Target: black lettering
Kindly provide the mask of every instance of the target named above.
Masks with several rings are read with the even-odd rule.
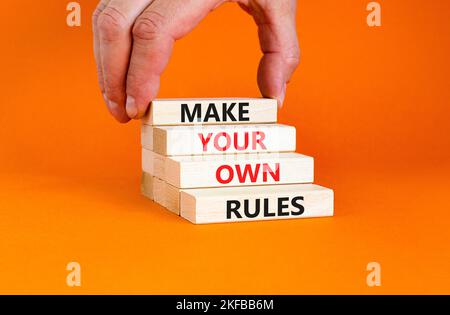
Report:
[[[291,211],[291,214],[294,215],[302,215],[304,212],[304,206],[297,201],[301,200],[304,201],[304,197],[302,196],[298,196],[294,198],[293,198],[291,203],[292,203],[293,206],[299,210],[297,211]]]
[[[210,103],[208,106],[208,108],[203,121],[206,122],[208,122],[209,119],[212,118],[216,121],[219,122],[220,120],[220,118],[216,108],[216,106],[214,103]]]
[[[264,200],[264,217],[272,217],[276,216],[276,213],[272,212],[270,212],[269,204],[269,200],[270,199],[266,198]]]
[[[194,108],[192,113],[190,113],[188,104],[181,104],[181,122],[186,122],[186,115],[189,122],[194,122],[195,116],[197,116],[197,122],[200,122],[201,120],[201,105],[202,104],[198,103],[194,105]]]
[[[232,112],[233,108],[235,107],[236,103],[232,103],[227,106],[227,103],[223,103],[223,120],[224,122],[227,121],[227,117],[230,117],[231,122],[232,121],[236,121],[236,119]]]
[[[289,201],[289,197],[282,197],[278,198],[278,216],[288,216],[289,214],[289,212],[283,212],[283,209],[285,209],[289,207],[289,205],[284,203]]]
[[[233,212],[235,216],[240,219],[241,218],[242,218],[241,214],[238,211],[239,207],[240,209],[241,203],[237,200],[227,200],[227,219],[231,219],[231,215]]]
[[[240,122],[245,121],[249,121],[249,117],[247,115],[245,118],[244,114],[248,114],[249,110],[244,108],[249,106],[249,103],[247,102],[240,102],[239,105],[239,120]]]
[[[254,218],[258,216],[260,212],[260,199],[256,199],[255,202],[255,212],[253,213],[250,212],[249,207],[249,201],[250,200],[246,199],[244,201],[244,213],[246,217],[250,218]]]

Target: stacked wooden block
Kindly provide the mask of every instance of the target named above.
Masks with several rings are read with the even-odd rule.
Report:
[[[206,223],[333,216],[333,190],[312,184],[314,177],[314,162],[312,157],[296,153],[296,132],[294,127],[277,124],[277,102],[271,99],[243,99],[163,99],[153,101],[148,114],[143,118],[141,135],[142,149],[142,166],[143,172],[141,189],[143,194],[178,215],[194,223]]]

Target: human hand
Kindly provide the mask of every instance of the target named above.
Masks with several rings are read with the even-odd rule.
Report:
[[[160,77],[170,58],[174,42],[187,34],[210,12],[227,0],[101,0],[93,15],[94,49],[100,87],[110,112],[118,121],[124,123],[132,119],[139,119],[144,115],[150,102],[156,97],[160,84]],[[252,15],[257,25],[261,49],[264,54],[259,65],[257,80],[262,96],[277,99],[279,106],[283,103],[287,84],[299,61],[299,49],[296,31],[296,0],[234,0],[246,11]]]

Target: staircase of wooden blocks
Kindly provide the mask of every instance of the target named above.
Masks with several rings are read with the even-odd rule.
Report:
[[[163,99],[153,101],[148,114],[142,120],[141,140],[142,144],[142,179],[141,190],[143,194],[178,215],[194,223],[209,223],[333,216],[333,190],[314,184],[314,161],[312,157],[296,153],[296,132],[294,127],[277,124],[277,104],[275,100],[259,98],[238,99]]]

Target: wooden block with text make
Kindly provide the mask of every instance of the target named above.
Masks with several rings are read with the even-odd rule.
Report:
[[[144,125],[142,127],[142,146],[159,154],[168,156],[237,153],[280,152],[291,152],[296,150],[296,132],[295,127],[279,124],[250,124],[248,125],[218,125],[196,126],[165,126],[155,127]]]
[[[232,124],[255,123],[269,123],[276,122],[277,118],[277,101],[272,99],[262,98],[201,98],[197,99],[155,99],[150,105],[149,111],[146,116],[142,119],[142,123],[148,125],[172,125],[207,124]]]
[[[261,153],[259,154],[241,154],[219,155],[187,156],[180,156],[166,157],[164,163],[163,180],[176,187],[183,188],[219,187],[226,186],[260,185],[281,184],[308,183],[313,182],[314,172],[314,161],[312,157],[307,156],[296,153]]]
[[[180,202],[181,216],[196,224],[210,223],[267,220],[333,216],[333,190],[312,184],[299,184],[297,185],[281,185],[211,188],[182,190]]]

